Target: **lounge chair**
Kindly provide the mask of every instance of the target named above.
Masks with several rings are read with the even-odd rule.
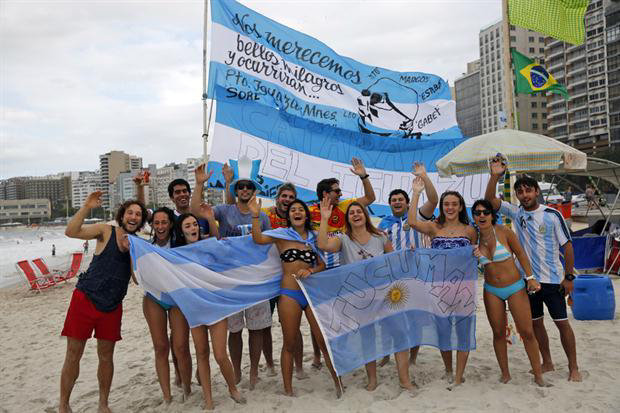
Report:
[[[80,271],[83,257],[83,252],[76,252],[72,253],[72,258],[70,267],[66,274],[64,276],[65,280],[72,278],[78,275]]]
[[[43,278],[50,279],[57,283],[64,281],[66,282],[66,279],[62,272],[55,270],[52,273],[49,269],[43,258],[37,258],[32,260],[32,262],[38,270]]]
[[[38,277],[28,261],[29,260],[21,260],[16,263],[16,266],[20,272],[25,278],[29,286],[31,291],[35,291],[39,292],[52,286],[57,283],[52,279],[48,279],[43,277]]]

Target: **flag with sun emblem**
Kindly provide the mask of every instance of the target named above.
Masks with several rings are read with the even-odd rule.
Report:
[[[526,93],[528,94],[545,91],[549,91],[563,95],[565,99],[569,98],[567,90],[564,86],[557,82],[553,76],[540,64],[511,48],[512,57],[515,70],[516,85],[515,89],[515,93]]]
[[[475,322],[477,270],[472,247],[448,250],[428,249],[402,250],[317,273],[303,279],[300,283],[321,328],[335,369],[339,375],[343,375],[373,360],[420,345],[429,345],[444,350],[458,350],[467,351],[475,349]]]

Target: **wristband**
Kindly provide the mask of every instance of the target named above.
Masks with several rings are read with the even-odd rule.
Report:
[[[363,176],[360,176],[360,179],[363,180],[369,177],[369,174],[367,174]]]
[[[530,280],[534,280],[535,278],[533,274],[531,275],[526,277],[525,280],[530,281]]]

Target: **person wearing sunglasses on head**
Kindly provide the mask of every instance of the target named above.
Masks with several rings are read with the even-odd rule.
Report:
[[[496,197],[496,189],[499,179],[504,177],[507,167],[505,159],[499,154],[490,161],[490,176],[484,198],[491,202],[493,208],[513,220],[515,231],[531,263],[534,276],[541,285],[541,289],[537,294],[529,295],[534,331],[542,357],[542,373],[554,370],[549,344],[549,340],[544,323],[544,304],[559,331],[562,345],[568,360],[568,381],[581,381],[582,377],[578,369],[575,336],[568,319],[565,297],[573,290],[574,252],[569,230],[560,212],[545,205],[541,205],[538,200],[540,189],[536,180],[528,176],[519,177],[515,182],[513,187],[520,206],[513,205]],[[560,259],[560,248],[563,252],[564,264]],[[526,275],[523,268],[519,268],[521,275]]]
[[[515,233],[505,226],[496,224],[497,218],[490,202],[484,199],[475,201],[472,207],[472,214],[475,224],[479,231],[479,244],[474,248],[474,253],[483,269],[485,278],[483,299],[487,315],[493,334],[493,345],[501,372],[500,382],[507,383],[511,380],[508,364],[508,356],[507,352],[505,307],[507,303],[523,342],[532,367],[535,383],[542,387],[546,386],[543,379],[538,344],[534,334],[528,297],[526,293],[535,294],[541,289],[540,285],[534,278],[529,260],[517,238]],[[515,263],[513,255],[517,257],[527,276],[525,282],[521,277]]]
[[[350,171],[361,179],[364,190],[364,196],[359,198],[353,198],[341,200],[342,192],[339,179],[333,178],[322,179],[317,185],[317,195],[319,202],[315,205],[309,206],[311,214],[313,229],[318,231],[321,223],[321,214],[320,203],[324,198],[328,199],[332,208],[331,216],[329,217],[327,230],[328,236],[333,237],[344,232],[346,223],[345,214],[350,204],[357,202],[366,208],[375,201],[376,197],[370,182],[369,176],[361,159],[356,158],[352,158],[351,163],[352,167]],[[340,265],[340,253],[324,253],[324,259],[327,269]]]

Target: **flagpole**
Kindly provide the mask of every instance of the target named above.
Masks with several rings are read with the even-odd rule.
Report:
[[[507,123],[507,129],[515,129],[515,119],[514,100],[514,88],[512,78],[511,56],[510,49],[510,25],[508,13],[508,0],[502,0],[503,39],[503,52],[504,82],[505,85],[504,90],[505,99],[504,110],[506,111]]]
[[[202,96],[203,110],[203,125],[202,129],[203,149],[203,162],[206,162],[208,158],[207,150],[208,140],[208,134],[210,119],[210,113],[208,118],[207,116],[208,108],[206,90],[207,92],[207,38],[209,14],[208,12],[209,8],[209,0],[204,0],[204,12],[203,35],[203,52],[202,50],[203,58],[203,92]],[[211,106],[214,105],[212,101]]]

